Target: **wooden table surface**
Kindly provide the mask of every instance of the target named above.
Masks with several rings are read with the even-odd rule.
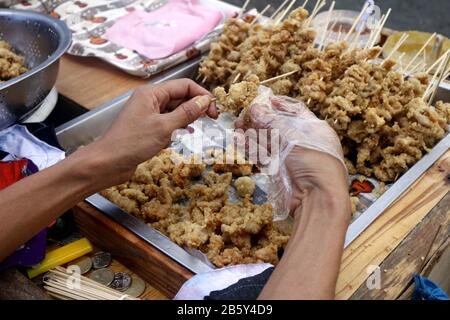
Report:
[[[336,298],[341,299],[371,298],[384,299],[400,298],[410,291],[412,273],[424,271],[430,273],[433,266],[437,264],[448,246],[450,222],[450,150],[415,183],[409,190],[346,249],[337,286]],[[60,93],[87,109],[92,109],[121,95],[148,81],[128,75],[97,59],[64,56],[62,60],[57,87]],[[379,267],[381,271],[381,289],[369,290],[366,284],[374,267]]]
[[[61,94],[85,108],[90,110],[112,100],[113,99],[148,82],[148,79],[142,79],[128,74],[96,58],[77,57],[66,55],[61,58],[60,68],[56,86],[60,94]]]

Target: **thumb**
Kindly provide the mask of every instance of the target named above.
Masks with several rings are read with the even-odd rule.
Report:
[[[168,119],[168,123],[171,125],[173,130],[185,127],[195,121],[207,111],[209,106],[211,103],[211,97],[207,95],[196,97],[188,101],[183,103],[174,110],[166,115]]]

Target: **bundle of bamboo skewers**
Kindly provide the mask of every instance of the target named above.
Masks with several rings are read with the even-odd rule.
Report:
[[[140,300],[140,299],[129,296],[112,289],[90,279],[79,274],[68,273],[66,269],[61,267],[57,267],[51,270],[43,278],[44,288],[48,293],[52,297],[63,300]]]

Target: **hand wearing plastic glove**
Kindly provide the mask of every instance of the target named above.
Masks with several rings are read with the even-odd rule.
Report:
[[[336,134],[326,122],[320,120],[301,103],[289,98],[273,96],[270,90],[263,89],[261,95],[257,97],[247,112],[236,122],[236,127],[244,129],[259,128],[279,131],[281,168],[275,179],[278,183],[275,193],[294,215],[294,227],[290,241],[280,262],[260,295],[261,299],[333,299],[342,254],[345,235],[351,215],[351,211],[347,181],[347,172],[340,143]]]
[[[345,166],[343,153],[339,139],[334,131],[326,122],[319,119],[299,101],[286,97],[275,97],[269,89],[263,89],[261,95],[256,98],[252,105],[235,124],[237,128],[245,130],[252,128],[259,129],[277,130],[280,138],[279,145],[276,151],[279,155],[279,170],[273,178],[275,182],[269,196],[273,199],[277,199],[283,206],[278,209],[294,213],[300,202],[303,194],[312,188],[324,188],[329,185],[347,191],[347,170]],[[270,143],[267,148],[271,149]]]

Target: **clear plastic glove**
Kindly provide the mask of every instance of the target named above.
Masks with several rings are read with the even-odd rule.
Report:
[[[331,184],[338,188],[346,188],[347,182],[347,170],[345,166],[343,153],[339,139],[333,129],[324,121],[318,119],[302,102],[286,97],[274,96],[270,89],[261,86],[260,94],[253,102],[249,109],[242,113],[235,126],[244,130],[251,129],[267,129],[272,132],[276,129],[279,135],[279,146],[274,147],[270,143],[267,147],[273,159],[274,152],[278,153],[278,168],[272,176],[272,189],[269,193],[269,199],[277,205],[278,218],[286,217],[288,213],[293,213],[300,204],[303,194],[311,188],[324,188]]]

